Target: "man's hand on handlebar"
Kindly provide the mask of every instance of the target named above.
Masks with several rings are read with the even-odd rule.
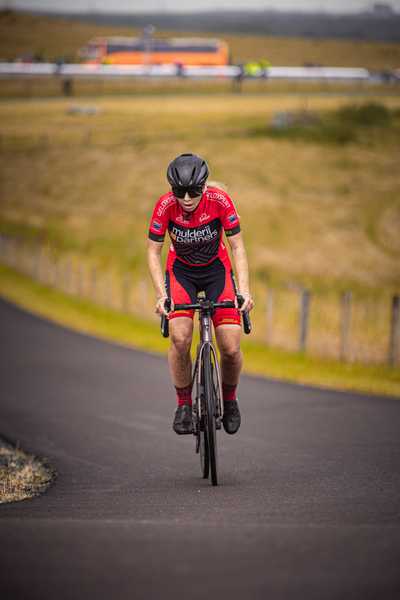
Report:
[[[156,305],[155,312],[160,318],[164,315],[168,317],[169,313],[165,310],[165,301],[167,300],[167,296],[166,296],[159,299]],[[171,308],[170,312],[174,311],[174,303],[172,299],[171,300]]]

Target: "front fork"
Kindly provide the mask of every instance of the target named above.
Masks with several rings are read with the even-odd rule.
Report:
[[[197,353],[195,370],[193,375],[192,386],[195,380],[197,380],[197,385],[196,396],[193,408],[194,418],[193,434],[199,436],[200,428],[205,429],[204,418],[202,414],[201,399],[204,394],[204,387],[201,381],[201,375],[200,370],[202,366],[204,346],[209,345],[211,350],[213,361],[213,366],[216,371],[218,390],[216,390],[217,400],[214,415],[216,419],[216,429],[221,429],[222,415],[222,383],[220,370],[216,350],[213,344],[212,331],[212,323],[210,314],[205,313],[200,320],[200,342],[197,347]],[[214,378],[212,378],[213,383],[214,385]]]

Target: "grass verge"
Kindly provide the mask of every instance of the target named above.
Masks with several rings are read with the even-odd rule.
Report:
[[[0,439],[0,504],[24,499],[39,495],[48,489],[56,475],[52,471],[44,466],[42,462],[35,457],[28,454],[17,446],[16,448]]]
[[[111,309],[96,306],[84,300],[69,297],[60,292],[38,283],[0,263],[0,293],[4,298],[29,311],[62,325],[88,334],[143,350],[167,355],[168,342],[162,338],[158,325]],[[322,387],[396,397],[400,397],[400,372],[398,367],[354,364],[349,364],[336,361],[327,361],[304,354],[290,353],[274,348],[269,348],[246,339],[242,342],[245,357],[244,372],[264,377]]]

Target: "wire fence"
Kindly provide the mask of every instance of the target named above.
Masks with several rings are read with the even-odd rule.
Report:
[[[4,264],[20,272],[45,285],[58,290],[68,295],[88,301],[94,304],[133,314],[140,314],[147,318],[155,312],[149,310],[149,282],[146,274],[136,274],[135,279],[128,271],[122,272],[115,266],[101,267],[96,260],[57,250],[46,244],[37,245],[33,248],[30,244],[17,239],[5,236],[0,236],[0,258]]]
[[[341,293],[314,293],[306,289],[257,287],[254,294],[255,308],[252,312],[252,339],[271,347],[281,348],[293,352],[306,352],[323,358],[368,364],[400,365],[399,331],[400,327],[400,300],[398,295],[362,298],[350,290]],[[7,236],[0,236],[0,258],[3,263],[45,285],[61,291],[70,296],[83,299],[95,304],[156,321],[154,311],[154,294],[147,270],[127,271],[116,265],[103,266],[99,260],[53,249],[49,244],[31,243]]]

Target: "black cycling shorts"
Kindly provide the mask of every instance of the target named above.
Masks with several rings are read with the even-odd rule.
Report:
[[[167,262],[165,281],[167,295],[173,299],[174,303],[196,303],[198,293],[204,292],[207,299],[216,302],[227,300],[234,300],[237,293],[237,287],[232,268],[229,262],[225,263],[218,257],[206,265],[191,266],[176,258]],[[237,309],[221,308],[216,310],[212,316],[214,327],[224,324],[241,324],[240,317]],[[184,311],[175,311],[170,315],[170,319],[181,317],[194,318],[194,310],[186,310]]]

